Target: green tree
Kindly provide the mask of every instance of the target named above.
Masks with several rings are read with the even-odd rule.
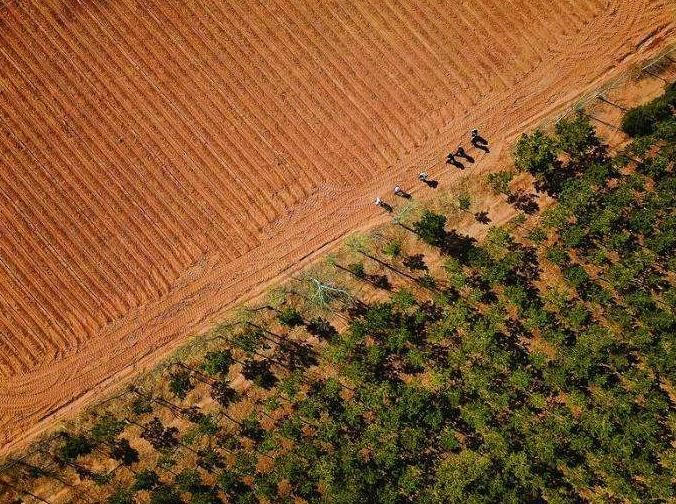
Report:
[[[133,485],[133,489],[138,490],[151,490],[157,487],[161,482],[159,477],[156,472],[150,469],[146,469],[136,473],[135,477],[135,481]]]
[[[530,134],[523,134],[518,141],[514,153],[514,161],[516,168],[522,171],[526,171],[534,175],[545,175],[549,173],[557,167],[556,161],[558,153],[555,140],[548,136],[542,131],[538,129]]]
[[[487,178],[489,185],[495,194],[502,194],[507,195],[511,192],[509,186],[514,176],[514,173],[509,171],[500,171],[489,174]]]
[[[291,328],[303,325],[304,323],[303,319],[301,315],[295,308],[291,307],[287,307],[282,309],[278,315],[278,319],[280,323],[286,326]]]
[[[185,369],[180,369],[171,372],[169,378],[169,389],[174,395],[182,399],[186,397],[188,392],[194,388],[194,385],[191,378],[191,373]]]
[[[435,475],[433,492],[436,502],[459,503],[468,502],[474,492],[479,495],[486,492],[485,482],[495,476],[489,469],[491,459],[474,451],[464,450],[456,454],[451,454],[440,463]]]
[[[586,116],[582,111],[577,111],[572,119],[563,119],[557,123],[555,127],[556,137],[556,142],[559,149],[567,154],[574,162],[586,161],[588,164],[599,159],[598,155],[604,152],[600,139],[598,138],[594,129]]]
[[[657,98],[649,103],[632,108],[624,115],[621,124],[621,128],[628,136],[645,136],[654,133],[659,122],[672,118],[674,104],[670,102],[669,96],[665,96]]]
[[[235,362],[231,351],[227,349],[226,350],[216,351],[210,351],[206,353],[202,367],[205,373],[211,376],[226,376],[228,373],[232,364]]]
[[[445,228],[447,220],[445,216],[437,214],[427,210],[425,210],[419,220],[414,223],[414,229],[421,239],[427,243],[434,246],[444,246],[447,234]]]
[[[81,456],[86,455],[92,452],[94,446],[88,438],[82,435],[73,435],[66,433],[64,436],[64,440],[58,451],[60,458],[67,461],[72,461]]]

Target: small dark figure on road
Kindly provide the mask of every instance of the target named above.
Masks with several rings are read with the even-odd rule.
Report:
[[[471,136],[471,142],[473,146],[485,151],[485,152],[489,152],[488,146],[488,141],[479,134],[478,129],[473,129],[470,134]]]
[[[456,158],[454,153],[449,153],[447,157],[446,162],[448,164],[450,164],[460,169],[464,169],[465,168],[463,164],[459,161]]]
[[[458,146],[458,147],[455,153],[455,156],[465,158],[468,162],[472,163],[475,161],[473,157],[468,154],[462,146]]]
[[[417,178],[428,186],[432,188],[436,188],[438,186],[438,182],[435,180],[430,179],[428,173],[426,172],[420,172]]]
[[[411,198],[410,194],[403,190],[403,189],[398,185],[394,187],[393,191],[394,195],[405,198]]]
[[[375,205],[386,210],[386,211],[390,212],[393,210],[391,206],[387,203],[383,201],[380,197],[376,197],[375,201]]]

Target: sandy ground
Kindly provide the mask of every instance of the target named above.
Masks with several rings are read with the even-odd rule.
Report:
[[[219,319],[233,304],[256,295],[269,283],[303,265],[352,230],[385,220],[372,203],[375,194],[388,195],[395,182],[421,196],[414,179],[422,168],[446,185],[460,174],[443,163],[446,153],[467,140],[467,130],[477,126],[491,142],[491,154],[476,152],[475,171],[489,170],[519,133],[666,46],[674,34],[673,13],[667,1],[635,0],[382,1],[325,2],[280,0],[239,2],[158,0],[14,0],[0,7],[0,360],[0,454],[20,446],[53,422]]]

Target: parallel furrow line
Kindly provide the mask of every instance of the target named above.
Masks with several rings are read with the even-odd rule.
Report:
[[[62,103],[74,104],[78,102],[79,115],[85,122],[85,126],[80,134],[76,129],[73,133],[79,138],[82,144],[91,147],[83,153],[93,160],[96,166],[93,172],[89,167],[89,163],[81,164],[91,176],[82,178],[98,187],[88,187],[97,197],[99,202],[113,198],[116,205],[127,215],[131,216],[133,228],[144,238],[131,244],[136,248],[143,246],[152,248],[145,255],[149,257],[162,257],[164,261],[172,267],[171,278],[175,278],[183,264],[184,260],[172,247],[159,247],[152,236],[146,236],[145,230],[150,229],[154,221],[158,219],[158,215],[149,215],[148,210],[140,206],[141,194],[135,190],[136,183],[130,183],[123,187],[116,178],[108,175],[110,171],[124,165],[124,158],[121,154],[116,161],[110,157],[111,151],[119,152],[117,142],[110,142],[110,130],[106,133],[100,131],[99,126],[106,123],[105,117],[100,117],[97,121],[97,110],[93,110],[94,114],[85,114],[86,102],[82,102],[81,97],[76,95],[62,100]],[[48,52],[59,52],[60,48],[51,38],[50,40],[55,49]],[[67,52],[62,54],[62,61],[68,61],[73,65]],[[65,68],[61,67],[61,72],[54,72],[58,75],[69,75]],[[101,140],[101,144],[111,146],[107,149],[101,149],[97,140]],[[119,191],[110,191],[110,185],[117,187]],[[98,133],[99,137],[91,137],[88,133]],[[61,95],[65,96],[65,90],[60,86]],[[130,195],[126,197],[118,198],[117,194]],[[105,167],[107,162],[108,170],[96,169]],[[143,216],[143,221],[137,216]],[[95,154],[99,155],[93,158]]]
[[[238,150],[242,156],[250,156],[258,150],[258,158],[248,158],[247,161],[251,164],[259,164],[263,160],[267,160],[271,166],[275,166],[275,160],[272,154],[273,148],[268,144],[270,151],[260,150],[261,146],[249,141],[245,136],[241,137],[243,141],[238,141],[230,136],[222,138],[205,130],[203,134],[210,137],[213,145],[217,148],[219,157],[227,156],[234,149]],[[271,189],[279,185],[272,178],[267,179],[268,174],[264,171],[267,183],[267,187],[263,185],[264,190],[257,193],[255,198],[252,188],[260,185],[260,179],[252,179],[250,170],[244,170],[242,174],[246,179],[242,186],[248,190],[250,200],[259,207],[261,196],[266,200],[266,207],[261,207],[267,224],[273,219],[284,209],[294,204],[298,199],[283,201],[284,205],[281,209],[275,203],[273,199],[268,197],[265,189]],[[211,103],[212,107],[204,107],[202,112],[209,114],[205,124],[217,123],[225,119],[230,121],[224,113],[229,107],[224,107],[222,102],[217,104],[215,100],[218,95],[228,102],[220,87],[215,81],[213,75],[218,73],[217,69],[210,67],[212,74],[195,65],[196,74],[209,82],[213,88],[203,90],[205,100]],[[171,19],[165,19],[160,21],[152,11],[148,10],[148,15],[154,18],[156,25],[147,29],[152,33],[163,33],[168,25],[174,30],[166,33],[166,37],[158,37],[158,41],[162,46],[168,56],[172,53],[162,42],[162,38],[171,38],[182,35]],[[183,37],[180,42],[174,42],[174,47],[181,51],[191,60],[196,60],[209,65],[202,55],[204,50],[210,49],[206,46],[200,51],[194,47],[193,43],[190,39]],[[253,130],[259,135],[262,144],[266,142],[258,127]],[[212,109],[217,109],[222,113],[217,117],[211,114]],[[268,207],[272,210],[271,214],[265,211]],[[193,77],[193,83],[198,83],[197,79]],[[223,140],[228,141],[227,145],[223,145]],[[286,179],[284,185],[288,185]],[[187,49],[192,53],[188,54]],[[228,184],[229,180],[223,183]],[[237,129],[233,123],[233,128]]]
[[[87,271],[82,269],[78,266],[82,261],[72,254],[70,247],[62,247],[66,257],[56,251],[53,242],[63,235],[63,230],[44,217],[53,212],[54,208],[45,207],[42,198],[38,197],[28,198],[38,186],[44,193],[44,189],[34,178],[28,183],[22,178],[29,173],[15,173],[13,179],[7,179],[8,174],[0,173],[0,178],[3,182],[5,191],[13,196],[9,201],[29,228],[27,235],[40,242],[35,247],[37,255],[42,255],[44,250],[49,250],[56,262],[60,264],[63,269],[61,274],[45,275],[45,278],[54,282],[65,282],[68,277],[63,275],[64,270],[68,272],[75,283],[62,293],[58,292],[60,285],[54,284],[55,299],[68,299],[78,306],[82,306],[83,313],[100,325],[105,321],[105,317],[96,307],[96,301],[104,301],[109,310],[114,313],[112,301],[107,301],[89,288],[90,285],[97,285],[96,280],[86,275]],[[26,203],[20,208],[18,204],[25,201],[33,201],[32,205]],[[36,158],[29,148],[25,147],[32,159]],[[59,208],[60,215],[67,215],[64,209]],[[35,222],[41,222],[39,227],[33,224]],[[15,138],[13,132],[9,132],[10,136]],[[14,158],[16,162],[20,162],[19,158]],[[54,263],[47,260],[47,264]],[[44,277],[40,274],[38,278]]]
[[[201,165],[210,166],[214,163],[218,164],[218,157],[197,125],[201,122],[195,118],[199,114],[190,100],[184,101],[168,86],[159,87],[158,82],[162,82],[157,70],[171,71],[163,59],[151,59],[141,47],[126,43],[124,50],[120,42],[114,42],[119,51],[133,64],[138,61],[143,63],[137,67],[146,81],[163,100],[166,105],[174,112],[176,117],[188,133],[199,139],[200,149],[192,149],[192,153],[199,161]],[[129,26],[123,16],[112,11],[110,15],[116,14],[114,23],[109,17],[107,13],[98,10],[98,6],[94,6],[86,11],[92,16],[95,9],[99,17],[94,19],[98,22],[104,20],[108,26],[101,29],[105,32],[118,34],[118,40],[128,41],[121,30],[127,30],[127,34],[131,35]],[[247,212],[253,198],[248,201],[242,198],[239,191],[228,191],[230,197],[222,199],[223,204],[222,217],[227,222],[233,218],[237,219],[237,213],[243,210]],[[212,197],[220,193],[219,188],[215,187],[209,179],[203,179],[197,174]],[[235,220],[232,225],[248,229],[244,220]],[[147,32],[147,40],[155,40],[153,33]],[[248,193],[250,189],[244,186],[244,193]],[[109,35],[112,40],[116,40],[114,36]],[[174,74],[169,82],[176,78]],[[255,219],[255,215],[248,216]],[[110,5],[114,9],[116,5]]]
[[[101,35],[101,47],[105,46],[104,40],[108,40],[108,46],[117,48],[117,54],[121,54],[129,65],[118,65],[119,70],[128,74],[129,66],[139,72],[144,78],[143,83],[148,85],[154,89],[177,115],[184,127],[187,120],[172,105],[171,100],[166,97],[148,77],[139,66],[119,44],[111,34],[88,9],[82,9],[93,22],[92,24],[98,29]],[[192,150],[191,154],[176,140],[172,136],[161,132],[156,122],[151,119],[146,124],[153,129],[156,138],[160,138],[165,141],[164,147],[170,147],[172,151],[182,157],[185,162],[184,166],[190,170],[194,182],[201,181],[195,169],[196,166],[202,166],[206,165],[199,151]],[[257,240],[254,234],[248,232],[249,226],[244,225],[241,214],[246,212],[246,208],[236,208],[229,204],[229,209],[223,209],[219,214],[223,222],[229,223],[231,231],[246,243],[249,248],[257,245]],[[148,118],[161,116],[164,122],[171,123],[170,119],[162,109],[158,107],[142,89],[135,85],[133,90],[145,99],[140,100],[141,105],[146,107],[153,112]],[[193,188],[200,194],[199,198],[203,200],[205,188],[203,184],[199,184]],[[212,186],[207,192],[211,194],[215,191]]]
[[[364,180],[368,160],[362,147],[365,133],[362,125],[353,123],[348,126],[339,121],[341,117],[352,117],[356,111],[357,105],[336,79],[323,67],[301,37],[294,36],[283,19],[279,17],[280,23],[275,25],[276,29],[272,30],[269,24],[271,20],[260,20],[269,33],[265,33],[254,23],[246,24],[248,30],[242,33],[242,38],[253,38],[257,47],[265,47],[269,52],[271,60],[292,74],[298,83],[304,81],[303,76],[299,74],[298,68],[317,79],[313,84],[320,90],[308,95],[323,99],[315,99],[311,105],[320,108],[325,121],[333,126],[338,134],[336,140],[342,149],[350,155],[345,160],[345,168],[352,168],[356,162],[357,169],[348,174],[341,170],[344,177],[352,178],[352,183]],[[274,47],[279,46],[284,47],[283,51],[295,55],[293,44],[297,44],[308,58],[286,62],[279,58],[274,59],[275,52]],[[246,23],[246,16],[239,10],[240,6],[232,3],[233,12],[223,11],[223,15],[235,26],[242,25]],[[315,72],[308,68],[309,64],[315,64]],[[312,63],[302,63],[310,58]],[[275,38],[273,43],[267,34]],[[345,101],[351,102],[349,106]]]
[[[404,141],[395,131],[392,122],[403,125],[399,112],[386,117],[379,107],[383,101],[374,99],[379,94],[386,96],[384,102],[396,103],[396,98],[375,79],[371,80],[371,90],[365,80],[367,76],[363,75],[362,68],[366,66],[367,61],[358,57],[355,51],[359,46],[351,41],[346,32],[342,37],[337,37],[335,31],[337,18],[330,19],[328,23],[313,10],[308,12],[300,10],[303,6],[292,4],[285,12],[294,20],[305,19],[316,19],[315,23],[299,23],[295,31],[303,30],[308,35],[306,39],[313,45],[318,54],[326,55],[327,51],[317,46],[319,41],[330,48],[330,53],[333,57],[327,62],[331,65],[329,69],[339,80],[341,88],[349,89],[359,102],[355,108],[356,114],[351,115],[351,120],[365,126],[370,132],[366,137],[372,144],[366,147],[374,166],[383,166],[391,163],[400,151],[406,148]],[[270,11],[268,6],[264,5],[270,15],[265,17],[271,19],[276,16],[274,12]],[[399,103],[391,108],[397,111],[403,108],[403,104]],[[373,157],[373,150],[379,157]],[[311,9],[312,5],[303,5]]]
[[[164,250],[156,248],[154,242],[143,235],[148,226],[131,220],[131,229],[124,225],[122,229],[108,229],[110,237],[123,245],[122,249],[127,251],[122,260],[110,256],[108,252],[111,248],[105,243],[100,243],[98,250],[103,253],[104,267],[99,269],[98,273],[117,275],[117,283],[108,278],[103,284],[108,284],[110,288],[120,287],[120,293],[123,297],[129,294],[131,286],[126,274],[117,272],[113,264],[122,264],[124,268],[135,266],[136,271],[142,271],[141,264],[152,264],[151,257],[163,256]],[[80,190],[69,194],[89,194],[94,195],[101,208],[101,203],[105,201],[107,205],[113,202],[115,206],[113,213],[135,217],[135,212],[129,211],[130,199],[119,199],[115,191],[110,191],[108,184],[116,184],[108,179],[104,165],[100,159],[93,159],[93,151],[89,149],[82,151],[76,147],[68,151],[78,157],[78,170],[63,170],[64,178],[68,183],[79,186]],[[68,106],[73,104],[72,100],[62,99],[57,105],[50,106],[52,113],[47,116],[54,117],[60,114],[54,108],[64,103]],[[139,254],[144,256],[143,263],[130,264],[129,260]],[[75,132],[84,145],[96,146],[96,140],[84,139]],[[131,230],[139,233],[143,240],[133,240],[129,235]],[[89,124],[85,124],[89,127],[83,129],[82,134],[87,136],[87,132],[98,131]],[[149,245],[156,249],[148,251],[138,248]],[[64,145],[72,145],[72,139],[67,139],[60,143]],[[164,279],[163,283],[168,289],[169,279]],[[130,279],[134,279],[134,274],[128,271]],[[57,93],[51,93],[57,99],[61,98]],[[92,210],[91,205],[87,202],[86,209]],[[49,52],[56,52],[51,48],[44,48]],[[89,167],[92,162],[96,163],[94,167]],[[34,72],[34,79],[40,77]],[[72,166],[72,161],[64,161]],[[109,161],[111,167],[116,165]],[[62,97],[64,90],[60,88]],[[175,270],[171,277],[176,276]],[[163,258],[170,264],[169,259]],[[175,264],[174,270],[179,267]],[[138,303],[134,299],[133,304]]]
[[[153,166],[150,161],[154,161],[161,166],[166,163],[158,158],[157,146],[154,148],[144,141],[128,119],[132,116],[132,110],[138,115],[138,109],[132,109],[128,97],[123,88],[116,89],[116,94],[109,86],[117,80],[104,67],[92,68],[91,62],[96,62],[95,58],[89,58],[91,71],[89,75],[81,70],[88,66],[81,58],[81,54],[85,49],[78,37],[64,38],[61,32],[54,27],[53,33],[60,37],[60,41],[68,50],[60,49],[74,58],[78,58],[79,65],[73,61],[73,67],[83,80],[90,84],[89,95],[96,95],[97,88],[92,79],[96,80],[99,86],[106,91],[106,99],[102,100],[104,104],[102,108],[103,116],[107,118],[115,118],[122,129],[132,134],[142,149],[134,151],[137,160],[147,167]],[[195,229],[199,222],[191,220],[190,212],[184,202],[184,198],[173,198],[170,205],[161,198],[151,198],[149,203],[156,204],[155,211],[156,215],[165,217],[172,214],[171,209],[179,209],[189,222],[183,223],[181,219],[171,219],[171,223],[177,225],[172,230],[175,236],[185,236],[190,229]],[[157,193],[165,195],[172,195],[178,188],[178,192],[184,192],[184,185],[175,179],[172,185],[166,184],[166,177],[155,177],[155,169],[149,171],[152,175],[152,179],[161,188]],[[137,177],[129,178],[129,174],[125,173],[128,182],[138,183]],[[126,123],[117,108],[124,109],[125,113]],[[122,99],[127,98],[127,102],[123,103],[118,100],[121,94]],[[194,259],[196,253],[204,252],[202,248],[190,257]],[[100,52],[106,53],[103,46]],[[145,138],[151,136],[146,134]],[[123,162],[121,168],[125,167]]]
[[[66,194],[69,194],[72,202],[74,197],[78,197],[82,194],[87,194],[88,189],[83,190],[82,187],[87,187],[82,185],[83,183],[82,179],[74,176],[80,172],[71,168],[64,171],[60,170],[65,175],[71,175],[69,178],[71,182],[79,185],[80,189],[75,191],[71,190]],[[42,104],[51,108],[52,112],[51,114],[41,114],[37,113],[47,119],[57,116],[59,114],[48,104]],[[87,208],[87,214],[92,211],[91,204],[91,200],[86,203],[83,202],[80,207],[82,210],[81,215],[83,215],[84,209]],[[68,159],[67,154],[63,154],[62,161],[63,159],[64,166],[72,166]],[[34,71],[34,75],[32,81],[41,80],[43,76]],[[113,287],[118,283],[109,278],[105,281]],[[56,142],[60,153],[63,146],[64,142]],[[87,163],[80,157],[81,167],[86,167]],[[108,230],[111,236],[115,235],[114,229],[110,228]],[[112,268],[105,267],[102,274],[109,274],[106,271]],[[89,177],[90,180],[98,181],[98,177]],[[118,280],[124,283],[124,279],[118,276]],[[98,202],[104,201],[99,194]],[[43,138],[51,138],[51,134],[45,137],[43,134]],[[53,131],[60,131],[58,127]],[[100,203],[98,207],[103,208]],[[38,121],[39,124],[45,121]],[[74,153],[71,149],[70,154]],[[92,234],[91,236],[96,236],[96,234]],[[94,228],[90,228],[91,232]]]

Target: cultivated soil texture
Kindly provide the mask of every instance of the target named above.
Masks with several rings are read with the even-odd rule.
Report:
[[[467,130],[477,126],[491,143],[491,152],[472,151],[480,168],[487,169],[519,133],[664,48],[674,35],[673,12],[668,1],[628,0],[444,2],[440,1],[248,1],[6,0],[0,10],[0,420],[0,452],[20,446],[66,412],[219,319],[234,304],[259,293],[270,282],[300,266],[353,229],[385,220],[372,201],[377,193],[388,198],[395,182],[411,189],[421,168],[446,185],[462,172],[444,164],[445,154],[467,140]]]

